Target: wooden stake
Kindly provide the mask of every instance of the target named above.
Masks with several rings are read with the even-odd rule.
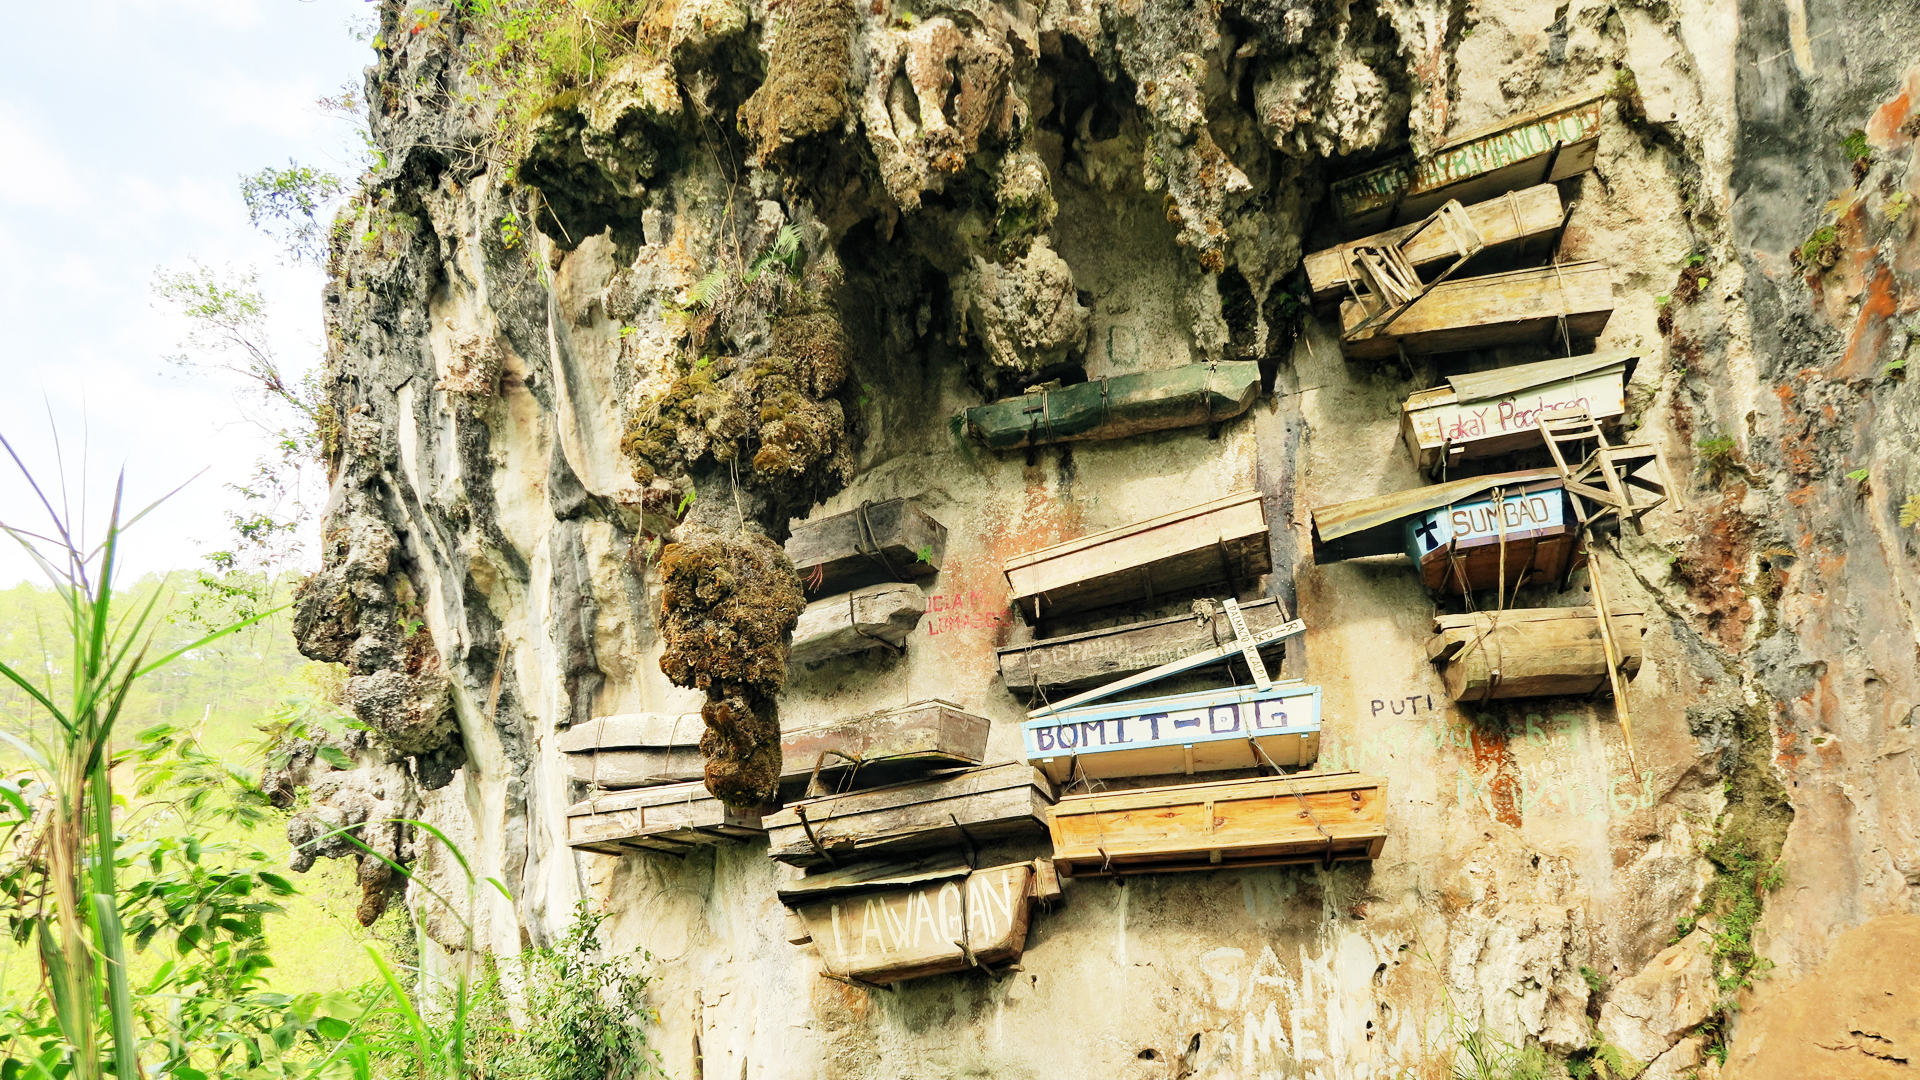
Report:
[[[1608,676],[1614,696],[1617,717],[1621,728],[1632,775],[1636,780],[1640,779],[1632,741],[1631,722],[1626,683],[1620,672],[1620,653],[1614,633],[1608,600],[1600,571],[1599,551],[1595,544],[1596,538],[1589,532],[1589,574],[1592,585],[1597,615],[1606,656]]]

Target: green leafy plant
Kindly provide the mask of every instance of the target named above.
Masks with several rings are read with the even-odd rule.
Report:
[[[1817,229],[1797,248],[1790,252],[1790,260],[1795,266],[1815,272],[1828,270],[1837,265],[1841,252],[1836,225],[1826,224]]]
[[[1864,179],[1872,164],[1872,154],[1866,133],[1860,129],[1854,129],[1841,142],[1841,148],[1852,169],[1854,182],[1857,184]]]
[[[1709,482],[1718,485],[1728,473],[1738,468],[1736,443],[1730,435],[1715,435],[1698,440],[1695,445],[1696,451],[1708,474]]]
[[[1905,214],[1910,204],[1910,196],[1908,192],[1901,191],[1888,198],[1882,207],[1882,214],[1887,221],[1896,221]]]
[[[510,251],[518,248],[524,240],[524,235],[517,212],[510,211],[498,221],[498,230],[503,247]]]
[[[681,498],[676,508],[675,514],[677,518],[684,518],[687,512],[696,503],[697,493],[695,489],[689,488]]]
[[[1900,527],[1905,528],[1913,527],[1920,524],[1920,494],[1914,494],[1908,496],[1902,503],[1898,512],[1898,522]]]
[[[1604,980],[1598,971],[1588,965],[1581,965],[1578,970],[1583,979],[1589,987],[1590,991],[1597,993],[1602,991],[1605,985]]]
[[[931,565],[933,561],[933,548],[931,544],[927,544],[922,546],[916,553],[916,558],[918,562],[925,563]]]
[[[143,1076],[135,1005],[128,964],[128,923],[123,917],[119,874],[124,862],[116,820],[112,749],[123,706],[135,685],[176,659],[248,625],[237,622],[157,659],[147,658],[158,592],[135,611],[115,611],[121,536],[154,506],[122,518],[123,481],[117,485],[102,540],[86,548],[4,437],[0,439],[50,519],[45,535],[7,520],[0,528],[20,544],[48,576],[64,608],[66,656],[46,659],[43,684],[0,662],[0,675],[28,694],[36,710],[23,734],[0,733],[25,759],[35,776],[37,802],[44,805],[45,822],[15,784],[0,789],[9,831],[33,828],[44,858],[22,865],[10,896],[18,906],[10,914],[16,940],[34,943],[41,961],[43,994],[50,1013],[32,1028],[40,1033],[34,1059],[48,1075],[94,1080],[108,1073],[129,1080]],[[56,672],[67,681],[63,688],[53,684]]]
[[[1904,355],[1888,362],[1883,369],[1883,375],[1889,377],[1902,377],[1908,362],[1908,357]]]
[[[1870,469],[1864,467],[1847,472],[1845,475],[1848,480],[1860,485],[1864,485],[1868,482],[1870,475]]]

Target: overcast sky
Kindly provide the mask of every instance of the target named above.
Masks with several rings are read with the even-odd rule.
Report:
[[[79,491],[81,450],[89,494],[103,506],[119,468],[125,466],[129,501],[148,502],[202,470],[208,471],[130,535],[126,569],[135,573],[195,568],[206,549],[225,546],[222,510],[239,502],[222,485],[243,480],[267,445],[260,430],[244,422],[234,383],[180,372],[166,363],[186,327],[156,308],[150,286],[156,268],[182,268],[191,260],[257,270],[272,304],[276,351],[291,369],[309,367],[320,353],[320,272],[283,265],[277,244],[251,227],[238,194],[238,175],[294,159],[340,173],[352,173],[355,139],[349,124],[318,109],[314,100],[360,78],[372,52],[352,31],[371,22],[373,6],[361,0],[108,0],[94,3],[9,3],[7,64],[0,66],[0,430],[44,483],[58,485],[48,413],[67,459],[69,490]],[[11,461],[0,459],[0,520],[36,527],[44,522]],[[40,575],[10,540],[0,552],[0,588]]]

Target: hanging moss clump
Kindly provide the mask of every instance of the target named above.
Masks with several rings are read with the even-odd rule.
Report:
[[[769,56],[766,82],[741,106],[741,123],[763,164],[786,163],[799,148],[842,127],[853,110],[846,82],[853,69],[851,33],[858,14],[850,0],[796,0],[786,5]]]
[[[688,525],[680,542],[666,546],[660,559],[663,584],[661,622],[665,645],[660,668],[675,684],[705,690],[708,700],[701,710],[707,726],[701,741],[707,789],[726,804],[749,809],[766,805],[775,799],[781,765],[779,725],[774,697],[784,685],[789,636],[805,603],[799,578],[782,549],[761,533],[725,534]]]

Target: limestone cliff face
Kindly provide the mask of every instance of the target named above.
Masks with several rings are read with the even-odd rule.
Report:
[[[1920,333],[1920,70],[1920,13],[1856,0],[1262,2],[683,0],[624,29],[642,43],[586,84],[547,100],[503,161],[503,90],[476,65],[490,30],[440,4],[388,4],[369,96],[385,164],[338,234],[326,306],[339,434],[322,569],[300,596],[302,648],[349,667],[348,703],[371,730],[354,774],[315,776],[322,801],[418,809],[514,894],[475,897],[483,944],[506,952],[550,938],[582,895],[609,905],[612,934],[656,957],[657,1043],[673,1076],[1388,1076],[1432,1074],[1467,1029],[1578,1056],[1606,1041],[1669,1077],[1722,1068],[1706,1050],[1731,1034],[1729,1073],[1850,1076],[1889,1059],[1854,1019],[1810,1014],[1847,933],[1920,914],[1918,531],[1900,520],[1920,481],[1911,340]],[[950,530],[934,603],[903,656],[830,660],[761,686],[789,728],[938,696],[993,719],[993,756],[1017,758],[1023,706],[995,678],[992,648],[1030,633],[1006,609],[1003,557],[1251,486],[1265,495],[1275,570],[1264,585],[1310,625],[1286,672],[1325,688],[1324,764],[1388,777],[1391,840],[1371,867],[1261,869],[1069,883],[1066,906],[1038,918],[1018,970],[932,978],[878,993],[822,979],[810,950],[787,944],[764,850],[738,843],[676,859],[575,853],[563,841],[571,789],[554,736],[597,713],[694,711],[709,697],[664,677],[658,537],[785,535],[793,520],[916,495]],[[1633,685],[1636,781],[1610,705],[1563,699],[1453,708],[1424,656],[1432,601],[1403,567],[1312,563],[1308,510],[1421,483],[1397,442],[1399,403],[1435,371],[1344,362],[1335,328],[1295,313],[1301,252],[1338,241],[1325,220],[1326,182],[1400,145],[1416,150],[1559,99],[1611,90],[1596,168],[1564,186],[1576,208],[1561,253],[1612,264],[1616,312],[1595,348],[1638,350],[1631,414],[1684,489],[1610,565],[1609,592],[1649,611],[1644,668]],[[1210,440],[1204,428],[1001,456],[956,442],[947,419],[971,404],[1076,369],[1096,377],[1225,358],[1261,361],[1273,393]],[[1765,902],[1752,944],[1777,967],[1746,991],[1721,986],[1741,959],[1741,900]],[[1764,1035],[1770,1007],[1812,1032],[1788,1048]],[[421,844],[425,873],[451,869]],[[442,950],[461,938],[429,919]]]

